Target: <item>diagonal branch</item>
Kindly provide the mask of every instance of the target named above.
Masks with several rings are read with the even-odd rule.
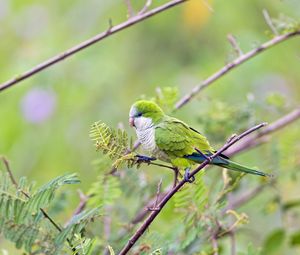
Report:
[[[49,59],[43,62],[29,70],[1,84],[0,85],[0,92],[26,79],[59,62],[94,44],[118,32],[134,25],[159,13],[176,6],[189,0],[173,0],[158,7],[145,12],[137,14],[137,15],[132,17],[126,21],[115,26],[111,26],[105,31],[77,45]]]
[[[119,255],[124,255],[128,253],[128,252],[145,232],[167,203],[180,189],[182,187],[186,184],[187,180],[183,179],[161,200],[157,206],[156,210],[152,211],[148,217],[144,222],[136,231],[133,236],[129,239],[127,243],[120,252]],[[266,125],[266,123],[262,123],[249,129],[240,135],[235,137],[229,141],[224,144],[224,146],[215,153],[209,158],[208,158],[194,170],[190,173],[190,177],[193,177],[206,166],[210,163],[211,160],[219,155],[231,146],[246,136],[255,131]]]
[[[235,68],[250,59],[262,52],[290,38],[292,38],[298,35],[300,35],[300,30],[299,30],[291,32],[277,36],[276,36],[272,39],[264,43],[258,47],[238,57],[234,60],[231,62],[227,64],[218,71],[213,74],[205,80],[200,84],[194,87],[191,92],[183,97],[176,103],[174,111],[182,107],[186,104],[193,98],[202,90],[208,86],[212,83],[220,78],[226,74],[231,70]]]

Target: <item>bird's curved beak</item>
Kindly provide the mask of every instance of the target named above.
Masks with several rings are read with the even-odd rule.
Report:
[[[129,124],[131,127],[135,127],[134,122],[134,117],[129,117]]]

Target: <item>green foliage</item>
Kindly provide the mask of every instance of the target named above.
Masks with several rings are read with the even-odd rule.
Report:
[[[278,230],[274,230],[266,239],[262,250],[261,255],[266,255],[281,254],[281,249],[284,243],[286,236],[285,230],[283,229],[276,229]]]
[[[293,233],[290,238],[290,242],[291,246],[300,246],[300,231]]]
[[[75,246],[72,248],[77,249],[77,254],[88,254],[89,247],[91,246],[91,239],[86,239],[80,235],[88,223],[95,217],[99,215],[99,209],[95,209],[83,212],[77,215],[73,216],[68,225],[60,232],[45,218],[44,214],[41,210],[41,208],[49,207],[53,201],[57,189],[66,184],[71,184],[80,183],[76,174],[68,174],[55,178],[35,191],[31,197],[27,192],[32,189],[32,185],[28,185],[26,178],[21,178],[19,186],[16,186],[11,180],[9,174],[0,172],[0,230],[6,238],[15,243],[17,249],[25,248],[23,249],[29,253],[44,254],[55,254],[65,248],[65,242],[68,241],[70,246],[74,240]]]
[[[87,255],[91,254],[91,253],[93,246],[93,241],[92,239],[83,237],[79,234],[74,234],[73,242],[72,243],[75,250],[73,253],[73,255],[83,254]]]
[[[157,249],[152,252],[151,251],[151,255],[163,255],[162,250],[163,249],[159,248]]]
[[[109,254],[110,255],[115,255],[115,253],[112,247],[110,246],[108,246]]]
[[[129,107],[141,94],[150,95],[168,112],[173,108],[177,91],[162,87],[153,93],[158,85],[167,84],[178,86],[182,97],[228,62],[226,48],[232,48],[226,40],[221,24],[225,24],[229,31],[233,32],[241,49],[245,53],[269,39],[262,31],[268,28],[261,12],[264,7],[276,18],[280,12],[286,15],[272,20],[275,27],[280,34],[299,29],[299,0],[287,1],[256,0],[234,1],[202,1],[192,0],[112,37],[64,62],[34,78],[8,93],[1,93],[0,114],[2,118],[0,132],[0,154],[9,154],[18,175],[30,175],[30,179],[49,180],[54,176],[63,174],[63,169],[78,169],[82,178],[81,190],[89,192],[93,182],[104,184],[110,189],[107,181],[100,182],[96,175],[112,172],[111,158],[98,155],[95,169],[90,169],[90,159],[95,157],[86,134],[86,125],[98,117],[114,125],[127,119]],[[217,148],[234,132],[238,132],[255,123],[265,121],[272,122],[299,106],[300,83],[298,38],[294,38],[268,50],[220,78],[175,114],[209,137],[212,145]],[[28,69],[43,59],[91,36],[107,29],[107,20],[111,18],[114,25],[127,19],[127,7],[119,1],[65,1],[5,1],[0,1],[1,38],[0,45],[1,77],[3,81]],[[234,159],[243,164],[255,165],[276,171],[278,180],[241,207],[234,210],[240,215],[244,211],[251,215],[250,222],[245,229],[240,223],[234,227],[237,254],[258,255],[264,239],[279,225],[286,230],[288,242],[281,250],[281,254],[299,254],[296,234],[300,231],[299,214],[299,144],[300,130],[297,122],[268,137],[266,144],[245,153]],[[159,238],[142,236],[140,242],[152,244],[147,254],[160,247],[163,254],[190,255],[213,255],[210,238],[218,223],[227,231],[237,219],[225,212],[230,203],[242,198],[262,183],[255,177],[246,176],[232,189],[234,178],[224,190],[220,172],[208,169],[203,177],[205,183],[204,208],[196,209],[197,200],[189,195],[190,204],[182,202],[186,207],[175,207],[171,200],[151,226],[148,233],[154,233]],[[89,225],[83,233],[76,233],[72,243],[82,253],[87,251],[85,245],[92,242],[91,255],[107,254],[107,244],[112,245],[117,253],[138,226],[130,222],[156,192],[157,181],[163,177],[162,191],[167,192],[173,181],[171,172],[154,166],[142,165],[141,170],[127,169],[121,157],[119,168],[123,170],[114,173],[122,194],[108,203],[112,213],[107,216],[108,222],[96,221]],[[34,242],[33,253],[50,254],[55,247],[51,241],[59,232],[37,211],[33,218],[22,217],[23,212],[17,213],[18,225],[14,218],[5,225],[1,235],[0,252],[16,255],[26,253],[14,249],[13,245],[4,239],[5,233],[10,233],[10,239],[31,236],[30,231],[39,230],[39,239]],[[78,199],[78,194],[68,187],[61,197],[60,188],[45,209],[56,221],[63,224],[71,216]],[[48,117],[34,123],[29,117],[36,117],[36,110],[26,111],[30,96],[30,106],[38,104],[39,112],[47,108],[47,100],[38,100],[31,97],[37,90],[54,96],[55,106]],[[9,181],[8,196],[0,196],[0,202],[5,204],[8,198],[20,207],[28,200],[21,192],[17,193]],[[220,255],[230,254],[230,239],[227,234],[218,240]],[[21,189],[32,196],[37,192],[34,185],[23,178],[18,182]],[[131,1],[135,15],[145,5],[145,1]],[[75,254],[66,241],[60,254]],[[269,203],[278,205],[267,214],[262,208]],[[93,204],[88,203],[87,210],[102,204],[102,197]],[[162,1],[152,1],[150,8],[160,5]],[[190,193],[195,194],[196,185],[191,184]],[[31,240],[25,240],[23,245],[31,246]],[[0,216],[1,228],[5,218]],[[285,97],[278,97],[276,90]],[[191,226],[185,225],[184,218]],[[248,242],[255,244],[247,247]]]
[[[110,175],[99,175],[97,178],[98,180],[92,184],[92,186],[89,191],[88,193],[91,198],[89,199],[89,203],[93,206],[104,206],[113,204],[116,200],[116,199],[120,197],[121,193],[121,188],[120,179],[114,176]]]
[[[238,133],[245,129],[245,128],[251,120],[252,114],[250,110],[242,107],[238,108],[232,106],[221,101],[210,100],[210,108],[204,109],[202,113],[201,111],[201,115],[198,119],[199,123],[202,124],[204,132],[207,136],[212,138],[212,143],[218,142],[222,143],[227,140],[230,135],[234,132]],[[234,115],[235,121],[230,121]]]
[[[249,243],[247,249],[247,251],[245,252],[240,252],[239,255],[260,255],[260,249],[255,248],[253,244],[251,243]]]
[[[281,34],[292,32],[294,32],[300,29],[300,22],[295,19],[282,14],[280,14],[278,18],[273,18],[272,21],[277,31]]]
[[[175,207],[179,209],[179,210],[183,208],[193,207],[197,210],[201,211],[207,202],[207,189],[205,184],[203,180],[204,171],[203,171],[198,174],[197,173],[196,179],[194,183],[196,185],[185,185],[180,191],[176,193],[174,197]]]
[[[97,150],[100,150],[103,154],[108,156],[108,157],[116,162],[112,165],[117,168],[123,165],[123,163],[127,163],[128,166],[132,166],[134,162],[134,155],[127,152],[131,149],[129,145],[127,133],[123,130],[119,129],[115,130],[109,127],[104,123],[98,121],[93,124],[90,131],[90,137],[94,142]]]
[[[115,160],[121,157],[127,152],[128,148],[128,140],[127,133],[119,129],[116,131],[112,129],[105,124],[100,121],[98,121],[93,124],[90,131],[90,136],[91,138],[94,142],[97,149],[97,150],[101,150],[104,154],[108,155],[111,159]]]
[[[92,221],[97,217],[99,216],[100,212],[99,213],[99,208],[95,208],[90,210],[84,211],[76,215],[74,215],[68,223],[66,227],[57,235],[55,239],[55,243],[56,247],[60,247],[67,240],[71,243],[74,248],[73,240],[80,249],[82,251],[86,251],[90,250],[92,243],[93,242],[89,239],[85,239],[81,236],[79,237],[82,239],[78,240],[78,233],[80,234],[79,235],[83,234],[83,232],[88,223]],[[81,240],[81,245],[78,246],[78,241],[79,241]]]
[[[166,113],[171,112],[174,108],[174,106],[179,97],[179,95],[178,88],[174,87],[159,87],[157,88],[156,89],[156,96],[154,99],[154,100]]]

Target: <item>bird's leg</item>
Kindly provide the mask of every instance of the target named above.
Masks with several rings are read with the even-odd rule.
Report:
[[[151,163],[149,162],[153,161],[157,159],[154,157],[150,157],[143,155],[135,155],[136,159],[137,157],[137,161],[138,165],[140,163]]]
[[[173,188],[177,185],[178,179],[178,175],[179,171],[178,168],[174,167],[173,172],[174,170],[174,179]]]
[[[212,161],[212,158],[209,156],[205,155],[202,151],[195,147],[194,149],[207,160],[210,162]]]
[[[194,176],[190,176],[190,169],[192,168],[187,167],[189,168],[185,168],[184,179],[185,181],[191,183],[195,181],[195,177]]]

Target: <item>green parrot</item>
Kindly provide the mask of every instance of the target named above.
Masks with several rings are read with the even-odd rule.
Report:
[[[200,164],[215,153],[215,151],[210,145],[206,137],[180,120],[166,115],[160,107],[152,101],[140,100],[132,105],[129,114],[129,122],[130,126],[134,127],[139,141],[144,149],[150,153],[154,158],[143,156],[139,156],[146,161],[158,159],[172,164],[173,167],[180,170],[185,170],[184,177],[185,180],[191,182],[195,178],[190,178],[189,171],[193,165]],[[212,159],[210,164],[236,171],[263,176],[268,176],[268,174],[258,171],[236,163],[229,160],[229,158],[222,154]]]

